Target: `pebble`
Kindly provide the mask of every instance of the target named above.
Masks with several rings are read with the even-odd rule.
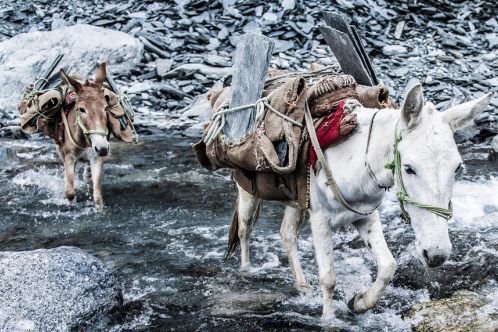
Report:
[[[386,55],[394,55],[405,54],[409,51],[404,47],[399,45],[385,45],[383,49],[383,53]]]
[[[486,54],[482,56],[482,59],[486,61],[494,61],[496,58],[496,54],[492,53],[488,53],[490,54]]]
[[[441,61],[446,62],[451,62],[455,61],[455,58],[452,56],[437,56],[436,58]]]

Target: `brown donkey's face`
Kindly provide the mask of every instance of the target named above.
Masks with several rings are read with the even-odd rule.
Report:
[[[98,67],[94,83],[87,80],[83,83],[81,83],[66,74],[62,68],[60,73],[63,81],[77,95],[76,102],[76,106],[83,124],[88,131],[95,131],[101,133],[106,133],[107,118],[107,114],[106,110],[107,104],[106,100],[104,96],[103,86],[106,76],[106,63],[104,62]],[[110,147],[106,136],[95,134],[89,134],[88,136],[93,148],[98,155],[102,157],[107,155]]]

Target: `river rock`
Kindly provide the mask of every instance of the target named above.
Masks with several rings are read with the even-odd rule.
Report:
[[[98,259],[75,247],[60,247],[47,250],[43,249],[21,252],[0,252],[0,331],[72,331],[87,328],[100,321],[106,314],[122,305],[122,294],[116,280]]]
[[[209,302],[211,306],[209,311],[211,315],[216,316],[228,317],[251,313],[262,313],[269,312],[271,306],[285,298],[285,295],[278,293],[246,292],[239,293],[231,292],[217,294],[209,298]]]
[[[492,53],[488,53],[490,54],[486,54],[482,56],[482,59],[486,61],[494,61],[496,58],[496,54]]]
[[[107,69],[116,72],[133,68],[140,60],[143,47],[139,41],[126,33],[83,24],[79,24],[54,31],[33,32],[16,35],[12,38],[0,43],[0,100],[0,104],[11,114],[18,116],[16,107],[22,96],[25,86],[33,83],[50,64],[60,52],[66,53],[54,72],[58,71],[60,67],[65,68],[69,74],[77,74],[87,77],[91,77],[95,74],[97,62],[107,61]]]
[[[420,303],[412,306],[407,316],[415,321],[412,325],[413,330],[419,332],[432,332],[453,331],[458,332],[471,331],[475,332],[494,331],[498,326],[498,322],[496,319],[496,313],[487,314],[479,312],[479,309],[488,303],[487,299],[475,293],[459,291],[450,298],[429,302]]]
[[[402,46],[398,45],[385,45],[383,49],[383,53],[386,55],[394,55],[405,54],[408,52],[406,48]]]
[[[215,67],[202,64],[191,63],[187,64],[184,64],[177,67],[164,75],[163,77],[167,78],[178,77],[183,73],[187,76],[188,75],[192,75],[195,73],[200,73],[206,76],[215,77],[220,78],[229,73],[231,73],[232,69],[231,67]]]

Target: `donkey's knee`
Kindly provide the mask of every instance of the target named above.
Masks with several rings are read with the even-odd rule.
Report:
[[[330,292],[331,292],[335,289],[336,283],[336,276],[334,272],[331,273],[324,276],[320,276],[319,278],[319,282],[322,289],[322,290],[326,290]]]
[[[393,257],[390,257],[389,259],[384,262],[380,263],[378,269],[379,273],[378,274],[378,278],[381,279],[387,283],[393,278],[397,267],[397,263]]]

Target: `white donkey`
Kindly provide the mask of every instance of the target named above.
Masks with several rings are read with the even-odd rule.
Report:
[[[390,109],[378,110],[359,107],[355,109],[358,122],[356,133],[348,140],[324,150],[324,156],[334,176],[338,187],[346,201],[355,209],[362,211],[371,210],[381,203],[385,194],[385,188],[394,186],[395,182],[392,172],[384,166],[393,161],[395,149],[395,135],[403,137],[397,146],[400,158],[400,177],[410,201],[404,204],[416,236],[416,247],[419,259],[426,267],[436,267],[442,265],[450,255],[452,247],[449,237],[447,218],[451,218],[451,200],[455,173],[460,167],[462,161],[453,138],[454,132],[470,124],[488,105],[492,94],[487,94],[479,99],[454,107],[444,112],[438,112],[431,102],[424,105],[421,85],[417,84],[408,91],[401,110]],[[385,241],[378,212],[374,212],[366,216],[354,213],[344,207],[335,197],[322,168],[316,177],[311,171],[310,188],[310,220],[319,272],[319,281],[323,295],[323,318],[333,314],[333,293],[336,283],[333,254],[332,230],[352,223],[378,263],[378,275],[372,287],[363,294],[357,294],[349,303],[349,308],[358,313],[363,313],[377,305],[387,285],[395,274],[396,263]],[[291,207],[291,202],[281,202],[287,205],[280,232],[288,257],[296,288],[302,291],[309,289],[298,258],[297,247],[300,226],[304,220],[305,211]],[[249,239],[260,201],[239,186],[238,225],[234,224],[241,246],[241,269],[250,266],[249,251]],[[447,211],[446,218],[434,212],[434,208]],[[370,135],[369,149],[364,153]]]

